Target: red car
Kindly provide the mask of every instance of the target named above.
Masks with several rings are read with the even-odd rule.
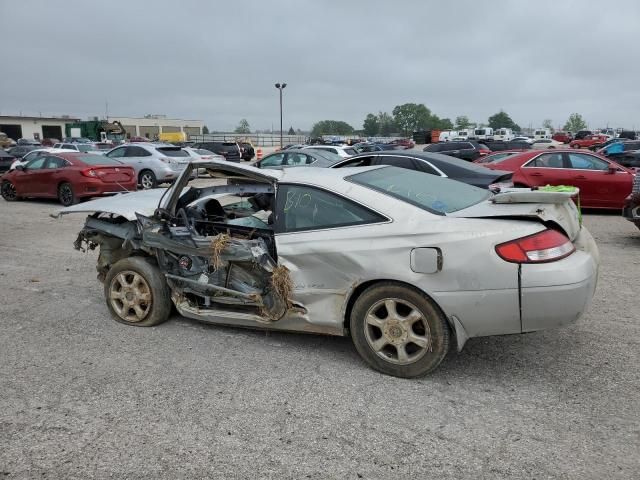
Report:
[[[610,138],[605,135],[589,135],[585,137],[586,138],[571,141],[569,145],[572,148],[587,148],[594,145],[606,142]]]
[[[128,191],[135,191],[137,187],[137,179],[134,169],[115,160],[101,155],[70,152],[44,155],[37,157],[25,164],[19,165],[2,176],[0,186],[1,195],[7,202],[26,197],[57,198],[61,203],[66,206],[76,203],[82,198],[99,196]]]
[[[555,132],[552,137],[553,140],[567,144],[569,144],[573,139],[571,133],[567,132]]]
[[[513,171],[513,184],[518,187],[532,187],[550,185],[571,185],[580,188],[580,205],[584,207],[608,209],[622,209],[625,199],[631,193],[634,176],[632,171],[614,162],[592,152],[584,152],[567,149],[550,151],[529,151],[517,154],[496,162],[484,164],[486,168]]]

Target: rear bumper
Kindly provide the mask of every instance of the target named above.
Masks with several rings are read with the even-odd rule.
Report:
[[[543,264],[523,264],[521,272],[521,310],[522,332],[528,332],[563,326],[577,321],[586,310],[595,292],[598,277],[599,255],[595,242],[589,232],[583,227],[574,243],[577,250],[565,259]]]
[[[89,197],[109,195],[131,191],[137,191],[136,181],[118,184],[114,183],[105,183],[97,180],[95,181],[89,181],[74,185],[74,192],[77,197]]]

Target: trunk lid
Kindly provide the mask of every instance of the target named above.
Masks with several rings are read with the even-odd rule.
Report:
[[[132,168],[124,167],[96,167],[92,168],[96,173],[97,176],[103,183],[130,182],[134,176],[134,171]]]
[[[519,188],[505,190],[484,201],[462,210],[447,214],[447,216],[463,218],[522,218],[537,219],[543,222],[553,222],[560,226],[572,242],[578,235],[581,228],[581,219],[579,210],[571,198],[578,194],[578,189],[572,192],[552,192]]]

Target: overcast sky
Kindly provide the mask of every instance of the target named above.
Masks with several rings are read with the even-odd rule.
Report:
[[[106,101],[110,115],[135,116],[157,113],[173,118],[202,119],[213,130],[232,130],[245,117],[252,129],[279,128],[278,93],[273,83],[284,80],[284,125],[308,130],[315,121],[326,119],[343,120],[360,129],[367,112],[391,111],[396,104],[423,103],[441,117],[469,116],[472,121],[485,122],[489,116],[503,108],[521,127],[538,126],[548,117],[556,125],[563,124],[571,112],[580,112],[592,128],[608,125],[640,128],[640,1],[610,2],[580,1],[465,1],[446,2],[406,1],[216,1],[70,1],[0,0],[1,37],[0,114],[104,116]]]

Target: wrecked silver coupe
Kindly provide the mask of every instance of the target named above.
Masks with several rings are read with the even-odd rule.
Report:
[[[469,337],[528,332],[567,324],[578,319],[592,298],[597,280],[598,251],[588,231],[582,227],[570,194],[514,189],[497,195],[456,181],[394,167],[265,170],[219,161],[191,163],[171,188],[151,190],[95,200],[63,209],[60,213],[91,212],[74,245],[78,249],[99,249],[97,267],[109,310],[116,320],[129,325],[152,326],[167,320],[173,304],[182,316],[218,324],[351,336],[358,352],[371,366],[384,373],[405,377],[424,375],[438,366],[451,346],[461,349]],[[191,172],[205,167],[213,178],[189,184]]]

